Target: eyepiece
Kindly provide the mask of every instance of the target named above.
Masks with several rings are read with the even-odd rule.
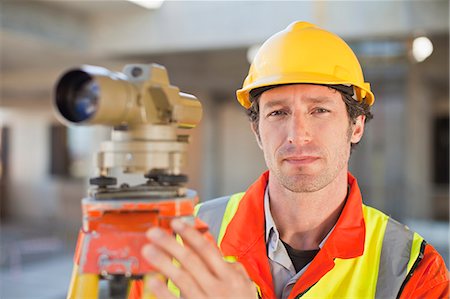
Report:
[[[91,75],[81,70],[73,70],[64,75],[57,84],[56,91],[56,105],[59,111],[64,118],[72,122],[77,123],[83,122],[91,119],[98,109],[98,104],[100,96],[100,88],[98,84]]]

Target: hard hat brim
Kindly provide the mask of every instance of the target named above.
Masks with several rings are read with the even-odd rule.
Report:
[[[346,85],[350,84],[356,87],[359,101],[364,100],[370,107],[374,101],[374,94],[371,92],[369,83],[364,83],[364,86],[356,85],[348,80],[323,74],[319,74],[299,72],[300,73],[280,75],[267,77],[252,83],[243,88],[236,91],[236,95],[239,103],[247,109],[251,106],[250,98],[249,94],[251,90],[265,86],[289,84],[316,84],[329,85],[342,84]]]

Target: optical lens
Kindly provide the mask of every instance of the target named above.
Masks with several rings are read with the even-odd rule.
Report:
[[[100,87],[93,77],[87,73],[80,70],[74,70],[65,74],[58,83],[56,90],[56,105],[63,117],[72,122],[82,122],[90,119],[97,112],[100,95]]]
[[[80,121],[88,119],[96,112],[98,102],[99,88],[98,84],[94,81],[87,81],[82,83],[78,90],[74,90],[74,95],[72,99],[73,113],[74,117]]]

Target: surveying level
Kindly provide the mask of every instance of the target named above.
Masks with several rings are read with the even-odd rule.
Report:
[[[67,298],[99,298],[99,280],[107,280],[110,298],[126,298],[133,280],[145,279],[146,275],[154,275],[155,271],[141,256],[141,247],[150,241],[144,235],[149,228],[157,226],[172,234],[170,223],[173,218],[181,218],[191,223],[201,232],[207,231],[206,225],[193,217],[194,206],[198,201],[196,192],[185,187],[188,177],[180,172],[185,164],[188,136],[176,134],[177,128],[194,128],[199,122],[202,115],[201,103],[192,95],[180,92],[177,87],[170,85],[166,69],[162,66],[154,64],[135,64],[126,66],[120,74],[100,67],[86,66],[70,70],[61,77],[56,85],[55,106],[58,116],[65,123],[79,125],[106,125],[112,127],[111,140],[103,142],[95,160],[98,177],[91,178],[87,197],[82,200],[82,227],[79,233],[74,261],[74,268]],[[116,167],[123,173],[138,173],[144,175],[142,184],[131,186],[124,182],[118,186],[116,177],[109,175]],[[143,297],[152,299],[151,290],[144,290]]]

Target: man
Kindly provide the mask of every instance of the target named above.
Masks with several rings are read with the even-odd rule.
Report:
[[[172,228],[183,240],[185,246],[181,246],[173,237],[156,228],[148,232],[150,244],[143,248],[143,256],[177,286],[184,298],[391,298],[448,298],[447,268],[439,254],[417,234],[380,212],[363,204],[357,181],[347,170],[352,145],[357,144],[362,138],[366,121],[371,118],[370,107],[374,101],[374,96],[364,78],[357,58],[345,42],[337,36],[306,22],[296,22],[267,40],[256,55],[242,89],[237,91],[238,100],[247,110],[256,139],[263,152],[268,169],[246,192],[204,203],[198,208],[198,216],[207,223],[220,249],[220,253],[209,241],[188,225],[180,221],[173,221]],[[156,276],[145,283],[158,298],[175,298],[164,283]],[[180,265],[173,263],[174,257]]]

